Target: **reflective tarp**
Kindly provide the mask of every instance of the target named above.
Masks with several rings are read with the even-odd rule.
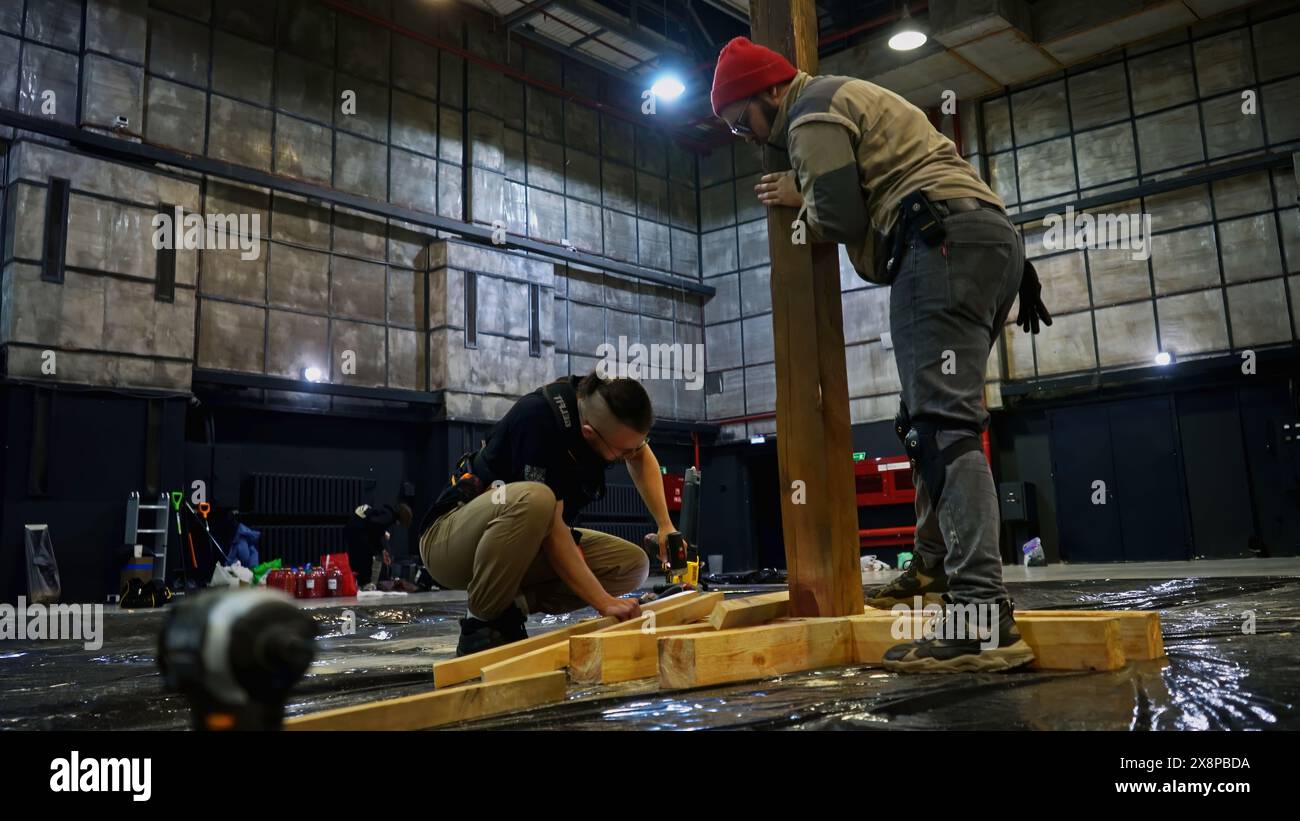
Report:
[[[654,680],[599,687],[572,686],[566,703],[461,725],[466,728],[559,729],[1159,729],[1300,729],[1296,708],[1300,696],[1300,579],[1285,576],[1151,581],[1111,580],[1034,582],[1008,585],[1019,609],[1153,609],[1161,611],[1167,659],[1132,663],[1117,672],[1015,672],[1002,674],[898,675],[875,668],[832,668],[750,683],[679,692],[658,692]],[[76,642],[0,642],[0,728],[183,728],[189,725],[187,707],[180,697],[163,692],[154,657],[162,612],[123,613],[106,610],[104,647],[91,653]],[[291,714],[425,691],[431,686],[430,664],[453,654],[463,602],[405,602],[395,599],[372,605],[352,604],[355,618],[349,621],[339,606],[312,611],[322,628],[317,659],[290,701]],[[587,610],[561,618],[530,618],[530,633],[594,615]],[[772,588],[729,589],[728,595],[752,594]]]

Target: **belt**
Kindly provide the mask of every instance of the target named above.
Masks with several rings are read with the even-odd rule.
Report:
[[[975,197],[961,197],[934,202],[934,204],[941,212],[945,210],[947,215],[977,210],[981,208],[988,208],[1002,213],[1000,208]]]

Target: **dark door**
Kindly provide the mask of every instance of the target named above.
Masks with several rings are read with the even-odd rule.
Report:
[[[746,463],[748,471],[749,493],[752,530],[758,562],[758,569],[786,567],[781,509],[779,463],[775,446],[769,443],[751,449],[747,455]]]
[[[1241,422],[1234,391],[1215,390],[1179,394],[1175,399],[1188,494],[1187,501],[1192,529],[1193,555],[1199,558],[1249,557],[1252,534],[1256,531],[1252,517],[1250,486]]]
[[[1300,545],[1300,431],[1296,427],[1300,420],[1293,412],[1286,386],[1283,382],[1240,388],[1239,396],[1246,455],[1259,523],[1259,546],[1265,556],[1295,556]]]
[[[1110,440],[1110,426],[1105,407],[1099,404],[1048,411],[1050,442],[1060,536],[1061,558],[1074,562],[1096,562],[1123,561],[1124,553],[1120,518],[1115,496],[1115,477]]]
[[[1185,499],[1171,402],[1169,396],[1113,403],[1108,406],[1112,455],[1116,478],[1117,504],[1123,536],[1124,559],[1128,561],[1157,561],[1190,559],[1190,547],[1186,523]]]

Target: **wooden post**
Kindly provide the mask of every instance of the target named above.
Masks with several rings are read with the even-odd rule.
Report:
[[[800,617],[848,616],[861,613],[864,601],[859,571],[859,548],[838,256],[836,244],[793,244],[791,227],[797,210],[778,206],[768,210],[776,384],[776,412],[781,505],[790,597],[789,615]],[[813,0],[750,0],[752,40],[785,55],[796,67],[813,74],[817,69],[817,22]],[[787,170],[790,162],[784,151],[764,145],[764,169],[768,172]]]

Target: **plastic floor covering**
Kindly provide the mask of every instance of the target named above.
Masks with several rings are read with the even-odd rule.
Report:
[[[1014,672],[1001,674],[897,675],[875,668],[831,668],[745,684],[660,693],[652,680],[594,687],[570,686],[567,702],[457,726],[463,729],[944,729],[1051,730],[1300,729],[1300,577],[1268,577],[1050,581],[1007,584],[1019,609],[1153,609],[1161,611],[1167,659],[1132,663],[1115,672]],[[122,612],[105,607],[104,645],[92,653],[77,642],[0,643],[0,729],[188,729],[189,708],[181,697],[164,691],[154,658],[163,612]],[[354,605],[356,632],[345,636],[342,606],[311,609],[321,631],[316,661],[291,698],[290,715],[429,690],[432,662],[453,656],[462,602],[393,601]],[[564,617],[530,618],[529,634],[594,615],[588,609]],[[764,591],[752,586],[727,591],[730,596]]]

